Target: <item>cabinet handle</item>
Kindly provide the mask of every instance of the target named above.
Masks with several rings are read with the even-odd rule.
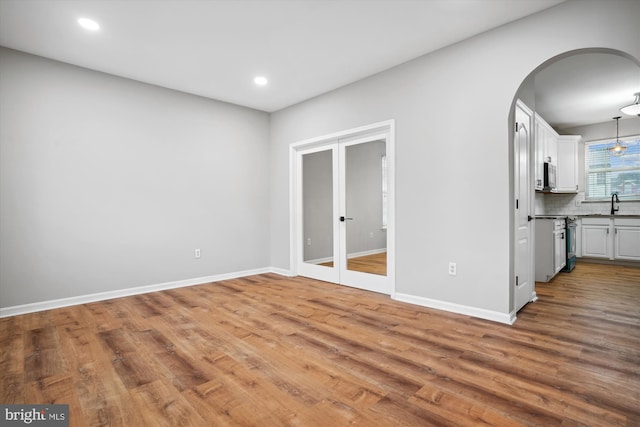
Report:
[[[607,230],[607,234],[610,234],[610,231],[608,227]]]
[[[616,228],[614,228],[615,234],[619,233],[618,232],[618,229]]]

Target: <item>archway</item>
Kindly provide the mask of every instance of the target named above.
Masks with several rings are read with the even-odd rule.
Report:
[[[640,91],[640,60],[620,50],[594,48],[569,51],[551,58],[539,65],[524,79],[513,100],[509,125],[514,127],[516,100],[520,99],[529,107],[534,114],[543,117],[559,134],[571,134],[597,127],[599,132],[608,129],[615,129],[610,123],[613,116],[621,116],[619,108],[632,102],[634,93]],[[581,202],[584,198],[584,155],[580,153],[580,160],[577,164],[582,169],[578,179],[578,187],[576,193],[560,196],[545,196],[552,199],[553,209],[546,209],[543,193],[531,191],[529,202],[531,217],[549,210],[552,214],[579,213]],[[518,277],[517,250],[517,227],[512,227],[511,264],[515,274],[511,277]],[[640,119],[628,115],[623,132],[640,134]],[[532,142],[529,158],[530,174],[530,188],[533,188],[535,173],[535,146]],[[510,169],[513,176],[518,169],[513,151],[515,130],[510,128],[510,149],[512,165]],[[517,285],[514,280],[511,287],[510,303],[513,317],[518,308],[515,300]],[[535,242],[532,238],[529,258],[533,267],[535,265],[534,248]],[[512,207],[516,211],[518,202],[514,191],[511,191]],[[535,285],[530,296],[531,301],[536,300]],[[566,206],[556,203],[559,199],[563,200]],[[567,208],[571,206],[570,212],[564,212]],[[584,144],[580,151],[584,154]],[[514,214],[512,221],[517,222]],[[586,206],[596,206],[590,203]]]

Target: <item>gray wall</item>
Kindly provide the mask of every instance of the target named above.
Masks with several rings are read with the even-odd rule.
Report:
[[[269,266],[268,114],[120,78],[1,48],[0,62],[0,308],[9,306],[265,267]],[[194,259],[194,248],[201,248],[202,259]]]
[[[389,119],[396,119],[396,290],[401,293],[508,314],[512,308],[513,261],[510,252],[513,236],[512,203],[512,161],[510,116],[516,92],[531,72],[555,56],[577,49],[597,47],[617,49],[628,53],[637,61],[640,57],[640,28],[637,24],[640,1],[590,1],[569,2],[438,51],[335,91],[272,114],[271,125],[271,266],[289,268],[288,145],[294,142]],[[448,261],[457,262],[458,276],[447,275]]]
[[[581,135],[583,142],[593,141],[610,138],[615,140],[616,134],[616,124],[614,120],[611,121],[584,126],[562,129],[557,130],[559,133],[565,135]],[[640,134],[640,118],[627,116],[619,121],[619,137],[621,138]]]

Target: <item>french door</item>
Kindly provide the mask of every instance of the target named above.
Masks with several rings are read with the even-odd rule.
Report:
[[[318,143],[300,144],[295,150],[295,258],[296,273],[300,275],[391,295],[393,291],[393,243],[393,239],[392,172],[391,158],[393,149],[388,126],[368,132],[359,132],[322,139]]]

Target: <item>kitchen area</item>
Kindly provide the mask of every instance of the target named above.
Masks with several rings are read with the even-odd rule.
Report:
[[[618,214],[579,212],[564,213],[560,210],[554,214],[535,214],[535,282],[549,282],[558,274],[563,272],[568,273],[572,271],[577,262],[596,262],[635,266],[640,267],[640,213]]]
[[[640,267],[640,112],[635,109],[624,109],[624,102],[615,109],[608,112],[610,117],[599,116],[575,118],[570,108],[557,105],[570,96],[558,93],[579,85],[581,80],[594,91],[594,79],[606,69],[627,67],[626,76],[618,78],[636,91],[640,91],[640,67],[624,58],[602,53],[593,53],[562,59],[539,72],[535,78],[536,99],[533,156],[534,182],[534,212],[535,282],[551,282],[556,275],[570,273],[577,263],[585,262],[614,264]],[[566,83],[569,71],[576,75],[576,70],[588,70],[575,82]]]

